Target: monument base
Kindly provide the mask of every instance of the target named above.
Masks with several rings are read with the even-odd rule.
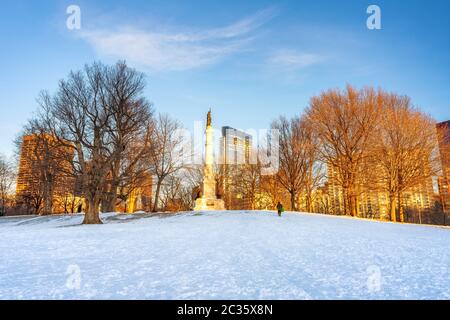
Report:
[[[210,198],[211,199],[205,198],[200,198],[195,201],[195,206],[194,211],[222,211],[226,210],[225,207],[224,201],[222,199],[218,199]]]

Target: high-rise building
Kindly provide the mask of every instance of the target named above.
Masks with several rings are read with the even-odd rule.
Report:
[[[441,158],[442,176],[438,178],[439,192],[441,197],[441,201],[443,206],[444,212],[449,213],[450,211],[450,190],[449,192],[450,184],[450,120],[448,121],[437,124],[437,128],[439,140],[440,160]]]
[[[37,173],[38,169],[34,161],[37,157],[35,154],[35,150],[39,152],[39,150],[36,150],[38,144],[35,136],[31,135],[23,137],[21,149],[19,169],[17,178],[16,189],[16,199],[21,200],[27,196],[32,190],[34,185],[39,185],[39,176]]]
[[[227,209],[232,210],[244,209],[248,208],[248,202],[244,195],[239,192],[232,183],[233,177],[240,166],[250,164],[252,155],[252,136],[244,132],[225,125],[222,130],[220,153],[221,176],[222,185],[221,187]]]
[[[224,127],[222,127],[221,148],[220,152],[222,164],[231,165],[235,165],[246,164],[250,163],[251,150],[252,146],[252,136],[242,131],[226,126]]]
[[[64,212],[64,199],[68,192],[73,192],[75,188],[75,180],[71,174],[71,166],[70,161],[73,157],[74,153],[71,148],[61,146],[53,136],[46,134],[35,134],[33,135],[24,136],[22,143],[19,168],[16,187],[16,200],[19,205],[23,205],[27,207],[34,207],[34,211],[45,208],[52,208],[52,212],[56,213],[60,213]],[[53,203],[45,203],[45,194],[51,194],[54,201]]]

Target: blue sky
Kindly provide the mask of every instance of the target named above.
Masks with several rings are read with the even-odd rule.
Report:
[[[147,83],[146,95],[158,111],[168,113],[182,121],[187,128],[192,128],[194,121],[203,119],[210,106],[216,126],[226,125],[243,129],[264,129],[276,116],[299,114],[308,104],[309,98],[329,88],[343,88],[347,83],[360,87],[369,85],[411,96],[415,104],[439,121],[450,120],[450,0],[419,1],[390,0],[386,1],[341,0],[289,1],[225,1],[221,0],[195,1],[109,1],[78,0],[64,1],[2,0],[0,4],[0,153],[12,155],[12,141],[37,107],[35,100],[41,89],[54,91],[60,78],[64,78],[70,71],[97,60],[112,63],[119,59],[126,59],[130,65],[146,73]],[[372,4],[380,5],[382,15],[382,30],[370,30],[366,28],[367,7]],[[81,9],[81,29],[74,31],[66,29],[66,7],[76,3]]]

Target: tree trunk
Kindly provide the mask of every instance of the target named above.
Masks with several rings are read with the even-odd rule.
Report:
[[[48,197],[45,197],[48,199],[44,200],[44,206],[42,211],[41,214],[43,216],[51,215],[52,213],[52,206],[50,202],[49,204]]]
[[[344,215],[350,215],[350,214],[349,207],[350,209],[349,193],[348,188],[344,187],[343,190],[343,202]]]
[[[400,220],[402,223],[405,222],[404,210],[402,204],[400,207]]]
[[[103,195],[102,204],[102,211],[105,212],[116,212],[117,195],[118,185],[118,176],[117,178],[118,173],[119,163],[115,163],[113,167],[113,174],[110,182],[105,184],[104,197]]]
[[[47,215],[51,215],[53,213],[52,210],[53,207],[52,184],[51,178],[47,177],[49,176],[44,175],[44,180],[45,178],[43,189],[43,199],[44,205],[43,210],[41,214],[43,216]]]
[[[118,193],[113,191],[117,189],[112,189],[112,191],[110,192],[105,193],[104,198],[103,200],[102,198],[102,211],[105,212],[116,212],[117,194]]]
[[[351,191],[350,187],[348,190],[347,188],[347,194],[346,198],[347,198],[345,209],[346,214],[351,216],[354,217],[356,216],[356,211],[355,198]]]
[[[84,212],[88,212],[90,207],[89,201],[86,200],[88,199],[84,199],[83,202],[85,209],[84,207]]]
[[[357,217],[361,217],[360,209],[359,208],[359,204],[358,197],[356,196],[354,196],[354,204],[355,216]]]
[[[390,211],[390,218],[392,222],[396,222],[397,221],[396,212],[395,199],[395,195],[391,194],[389,197]]]
[[[162,181],[158,179],[157,186],[155,193],[155,200],[152,212],[157,212],[158,210],[158,205],[159,197]]]
[[[401,222],[405,222],[404,215],[404,213],[402,201],[402,195],[400,191],[398,193],[398,205],[400,220]]]
[[[102,222],[99,215],[99,206],[100,202],[98,198],[96,197],[89,199],[89,201],[88,209],[86,212],[84,218],[83,224],[102,224]]]
[[[291,191],[290,194],[291,210],[293,211],[297,211],[296,208],[296,195],[294,191]]]
[[[312,197],[309,193],[306,197],[306,200],[307,212],[311,213],[313,212],[312,203]]]
[[[350,195],[351,216],[353,217],[357,217],[356,201],[356,197],[352,192]]]

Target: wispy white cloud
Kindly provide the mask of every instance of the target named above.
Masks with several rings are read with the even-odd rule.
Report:
[[[326,58],[318,54],[305,53],[303,52],[292,50],[279,50],[272,54],[267,60],[268,63],[273,66],[289,68],[294,69],[298,69],[318,64],[324,61]]]
[[[81,32],[81,37],[85,40],[96,50],[97,54],[103,57],[119,58],[149,69],[162,71],[187,70],[214,64],[228,56],[246,49],[253,37],[255,31],[274,17],[277,13],[276,8],[267,8],[226,27],[197,31],[163,32],[143,30],[132,27],[123,27],[115,31],[95,30],[89,30]]]

